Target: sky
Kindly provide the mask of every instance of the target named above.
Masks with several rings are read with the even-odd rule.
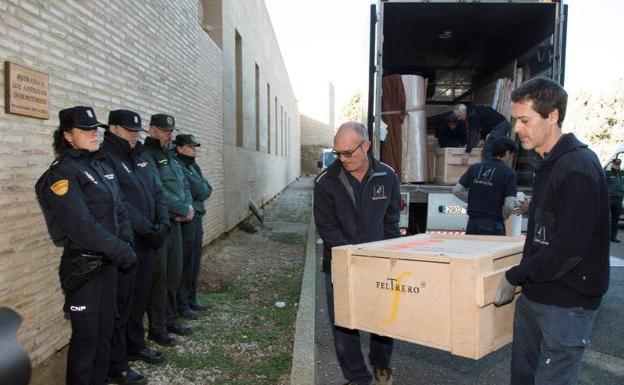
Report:
[[[357,91],[367,92],[368,51],[370,0],[265,0],[295,94],[299,103],[300,113],[328,123],[328,90],[330,81],[334,86],[336,97],[336,119],[349,98]],[[624,77],[624,45],[621,40],[624,30],[622,19],[624,12],[624,0],[566,0],[569,7],[565,87],[571,95],[581,89],[597,92],[611,87],[615,81]]]

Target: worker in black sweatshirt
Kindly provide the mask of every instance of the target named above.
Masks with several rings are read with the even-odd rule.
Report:
[[[515,305],[511,377],[511,384],[576,384],[583,352],[588,343],[595,314],[608,287],[609,275],[609,202],[604,172],[595,153],[590,150],[571,133],[562,134],[561,128],[568,96],[561,86],[549,79],[533,79],[512,92],[512,115],[515,119],[514,129],[524,149],[536,151],[538,155],[525,246],[520,264],[508,270],[499,285],[494,302],[498,307],[512,300],[517,286],[522,286],[522,294]]]

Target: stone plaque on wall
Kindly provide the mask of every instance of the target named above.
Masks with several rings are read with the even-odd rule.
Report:
[[[48,74],[11,62],[5,60],[5,112],[15,114],[43,119],[49,119]]]

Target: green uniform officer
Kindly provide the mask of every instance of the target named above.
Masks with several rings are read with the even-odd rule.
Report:
[[[606,178],[609,197],[610,211],[610,220],[611,242],[620,243],[621,241],[617,239],[618,225],[622,210],[622,202],[624,194],[624,171],[621,170],[621,159],[615,157],[611,162],[611,166],[609,170],[606,171]]]
[[[145,154],[149,161],[162,186],[165,201],[169,214],[171,226],[171,232],[163,247],[156,252],[151,300],[148,310],[149,322],[149,332],[148,337],[157,343],[166,346],[174,345],[175,341],[169,334],[187,335],[191,334],[191,329],[178,321],[176,299],[177,291],[180,285],[182,273],[182,240],[180,223],[192,221],[194,213],[189,185],[179,162],[170,146],[172,133],[175,128],[175,120],[173,116],[164,114],[156,114],[151,117],[149,132],[150,136],[145,140]]]
[[[184,264],[181,284],[178,293],[178,312],[180,316],[190,319],[198,319],[198,314],[193,310],[206,310],[205,306],[198,303],[196,296],[196,283],[200,266],[203,236],[202,219],[206,211],[204,201],[208,199],[212,192],[212,187],[204,177],[199,166],[195,161],[197,149],[200,145],[191,134],[178,134],[173,142],[176,146],[177,157],[181,162],[184,173],[189,183],[192,196],[195,215],[192,221],[182,223],[182,228]]]

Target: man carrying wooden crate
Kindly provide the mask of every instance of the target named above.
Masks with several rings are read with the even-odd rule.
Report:
[[[567,94],[561,86],[549,79],[533,79],[512,92],[512,115],[515,119],[514,130],[518,135],[524,149],[536,151],[538,155],[525,244],[521,263],[507,271],[500,283],[495,298],[495,305],[500,306],[513,300],[516,286],[521,285],[523,292],[515,307],[511,372],[511,383],[515,385],[545,384],[558,385],[576,385],[583,351],[588,344],[594,317],[608,286],[609,276],[609,204],[605,176],[597,156],[571,133],[562,134],[561,127],[565,114]]]
[[[492,146],[493,157],[473,165],[464,173],[453,189],[453,193],[460,199],[468,203],[467,210],[469,217],[466,229],[466,234],[486,235],[505,235],[504,221],[511,215],[515,206],[517,190],[517,174],[508,164],[512,156],[516,151],[516,144],[511,138],[504,136],[494,140]]]
[[[399,219],[400,194],[398,177],[392,168],[367,155],[371,144],[365,126],[356,122],[349,122],[341,125],[334,139],[334,153],[339,159],[316,179],[314,191],[314,214],[316,226],[324,245],[323,256],[323,270],[326,274],[326,288],[328,308],[331,323],[334,325],[334,299],[331,275],[331,247],[376,241],[399,237],[400,233],[398,225]],[[337,358],[343,374],[348,381],[347,385],[369,385],[373,380],[375,385],[392,384],[392,375],[390,364],[393,348],[393,339],[371,333],[369,361],[373,368],[372,376],[368,369],[361,351],[359,331],[333,326],[333,334]]]

